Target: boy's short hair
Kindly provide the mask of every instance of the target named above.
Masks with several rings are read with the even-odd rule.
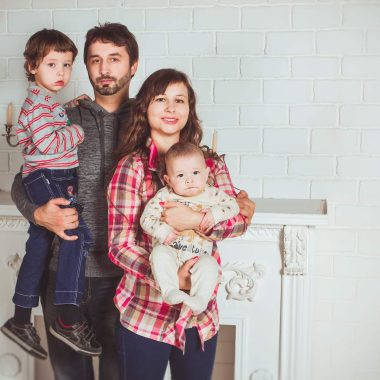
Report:
[[[204,156],[203,152],[201,148],[189,142],[179,142],[173,145],[172,145],[166,153],[165,156],[165,160],[166,166],[169,161],[179,157],[183,157],[195,155],[198,155],[204,158]]]
[[[52,50],[59,52],[72,52],[74,61],[78,51],[73,41],[66,35],[58,30],[45,28],[37,32],[30,37],[26,44],[24,52],[25,61],[24,66],[25,71],[28,81],[35,81],[35,76],[29,71],[37,68],[45,56]]]
[[[89,46],[94,43],[98,41],[105,43],[111,43],[115,45],[120,47],[124,45],[129,56],[130,62],[130,66],[137,62],[139,58],[139,50],[137,42],[135,36],[129,30],[125,25],[118,23],[104,23],[89,30],[86,35],[86,39],[84,47],[84,62],[87,66],[87,59]]]

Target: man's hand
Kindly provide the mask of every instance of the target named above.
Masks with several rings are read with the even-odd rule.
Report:
[[[237,194],[236,198],[236,202],[237,202],[240,209],[240,214],[244,216],[246,219],[247,224],[250,225],[255,210],[256,204],[248,198],[248,194],[246,191],[242,190]]]
[[[76,235],[70,236],[65,233],[65,230],[78,228],[79,223],[78,214],[75,208],[62,208],[59,206],[67,206],[71,202],[63,198],[56,198],[52,199],[45,204],[36,209],[34,213],[34,219],[37,224],[51,231],[61,238],[65,240],[77,240],[78,237]]]
[[[190,290],[191,288],[191,275],[190,271],[193,266],[197,261],[200,257],[195,257],[185,262],[178,270],[179,289],[184,290]]]

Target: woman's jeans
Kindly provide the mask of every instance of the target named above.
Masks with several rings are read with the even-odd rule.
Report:
[[[83,294],[84,285],[85,263],[89,247],[92,241],[90,233],[83,219],[79,215],[79,227],[73,230],[64,231],[69,235],[79,236],[77,240],[71,241],[60,239],[57,275],[55,290],[55,301],[56,305],[69,304],[79,305]],[[53,232],[30,222],[28,239],[26,243],[26,252],[19,272],[13,301],[16,305],[27,308],[37,307],[41,290],[41,283],[48,261],[52,242],[55,236]],[[74,207],[81,212],[81,206],[76,202],[77,184],[77,178],[75,169],[52,170],[44,169],[33,172],[23,179],[25,189],[31,202],[40,206],[54,198],[63,197],[71,201],[70,207]]]
[[[119,321],[116,324],[116,337],[121,373],[120,380],[163,380],[168,362],[170,364],[171,374],[171,380],[210,380],[214,364],[217,341],[217,335],[204,343],[204,351],[202,351],[200,339],[196,327],[185,330],[186,338],[185,354],[179,349],[171,345],[144,337],[130,331],[123,327]]]

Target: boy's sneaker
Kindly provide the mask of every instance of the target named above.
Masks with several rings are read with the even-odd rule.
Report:
[[[56,318],[53,323],[49,328],[50,333],[58,339],[65,343],[74,350],[85,355],[92,356],[99,356],[102,352],[102,346],[96,340],[94,332],[90,326],[88,325],[87,321],[82,321],[75,323],[72,327],[68,328],[63,328]]]
[[[44,350],[40,344],[40,338],[32,324],[21,325],[16,323],[12,317],[1,328],[1,330],[6,336],[17,344],[23,349],[30,354],[37,358],[46,359],[48,356],[47,352]]]

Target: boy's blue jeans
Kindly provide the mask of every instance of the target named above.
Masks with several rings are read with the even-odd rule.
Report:
[[[88,250],[92,240],[90,233],[83,219],[79,215],[79,228],[65,231],[67,235],[77,235],[79,239],[72,241],[60,239],[58,264],[55,293],[55,301],[56,305],[69,304],[79,305],[82,298],[85,278],[85,262]],[[28,239],[26,243],[26,252],[18,276],[13,301],[17,306],[29,308],[38,306],[39,297],[41,292],[41,282],[49,260],[49,255],[55,234],[40,226],[30,223]],[[61,197],[71,200],[71,207],[75,207],[80,213],[81,205],[77,203],[75,197],[78,186],[77,178],[75,169],[66,169],[58,170],[43,169],[33,172],[23,179],[25,189],[31,202],[37,205],[43,205],[51,199]]]

